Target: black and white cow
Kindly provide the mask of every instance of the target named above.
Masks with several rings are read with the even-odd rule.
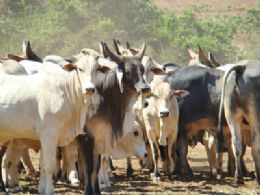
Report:
[[[236,168],[235,175],[235,179],[237,183],[243,183],[243,176],[241,160],[242,150],[242,143],[244,139],[241,135],[241,126],[244,119],[248,121],[250,127],[251,135],[251,139],[252,155],[255,163],[255,167],[257,178],[258,185],[260,182],[260,100],[259,102],[260,94],[259,88],[260,86],[260,61],[254,60],[247,60],[237,63],[238,65],[226,72],[223,83],[223,91],[222,91],[220,108],[219,117],[219,126],[218,130],[219,146],[219,151],[220,153],[222,138],[222,113],[224,108],[225,116],[229,127],[231,132],[232,147],[235,158]]]
[[[146,94],[150,92],[150,87],[145,82],[143,76],[144,68],[141,62],[145,51],[145,44],[142,48],[135,56],[122,56],[112,53],[107,46],[103,43],[103,53],[105,57],[109,57],[118,64],[119,71],[108,74],[102,81],[94,82],[98,93],[103,97],[99,108],[96,114],[90,119],[86,121],[85,130],[87,135],[78,137],[78,143],[85,148],[85,151],[80,151],[80,155],[86,160],[86,164],[85,193],[89,195],[95,194],[101,194],[99,189],[98,174],[100,163],[100,154],[109,152],[116,140],[129,130],[133,129],[134,121],[133,105],[136,101],[139,94]]]

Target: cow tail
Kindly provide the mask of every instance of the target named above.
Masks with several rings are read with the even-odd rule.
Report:
[[[218,116],[218,123],[217,132],[218,144],[218,148],[217,146],[218,153],[221,153],[222,149],[223,137],[223,122],[224,108],[224,101],[226,90],[226,86],[229,75],[234,71],[236,72],[236,79],[240,76],[245,69],[247,67],[244,65],[236,65],[225,72],[223,79],[222,87],[220,104]]]

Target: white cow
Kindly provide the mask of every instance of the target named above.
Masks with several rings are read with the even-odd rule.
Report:
[[[27,76],[18,76],[3,74],[0,75],[0,87],[1,91],[0,102],[0,140],[2,143],[13,138],[26,138],[36,140],[40,140],[42,150],[41,173],[38,191],[42,194],[53,194],[52,176],[55,168],[56,147],[66,145],[72,141],[76,136],[82,132],[86,117],[91,117],[95,112],[99,104],[98,98],[90,97],[95,93],[95,88],[91,81],[97,79],[100,70],[102,72],[109,70],[108,68],[100,65],[93,56],[84,56],[75,64],[87,67],[84,72],[79,71],[77,67],[75,71],[67,72],[56,66],[45,64],[46,69],[39,73]],[[68,65],[68,69],[73,69],[73,65]]]
[[[153,161],[154,167],[154,172],[151,176],[154,181],[160,180],[160,175],[157,163],[158,157],[155,153],[160,154],[163,160],[167,160],[166,164],[168,165],[165,170],[171,178],[175,166],[174,157],[174,153],[173,153],[178,131],[179,111],[178,104],[175,96],[184,96],[188,95],[188,92],[184,90],[172,90],[170,84],[166,82],[160,82],[162,83],[151,84],[151,90],[153,95],[147,99],[149,105],[145,108],[142,109],[142,118],[144,122],[145,127],[147,136],[152,152]],[[165,152],[165,148],[166,144],[168,146]],[[167,154],[164,153],[168,150]]]
[[[135,125],[133,130],[127,133],[123,137],[119,139],[115,146],[111,151],[110,154],[113,158],[114,159],[120,159],[135,156],[140,159],[143,159],[146,153],[146,150],[141,127],[139,123],[135,121]],[[99,172],[99,178],[100,188],[107,188],[111,187],[110,183],[109,182],[109,154],[103,154],[105,155],[101,155],[101,166]]]

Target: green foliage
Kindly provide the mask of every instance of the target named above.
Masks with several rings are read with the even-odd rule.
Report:
[[[181,64],[187,63],[188,59],[185,45],[189,45],[196,49],[198,45],[214,53],[221,63],[225,63],[248,57],[253,58],[259,55],[260,43],[259,39],[260,21],[260,7],[257,7],[248,9],[244,17],[232,16],[222,16],[218,15],[207,18],[202,18],[191,11],[186,11],[182,14],[177,16],[173,13],[164,12],[154,5],[152,0],[70,0],[13,0],[6,2],[4,11],[0,12],[0,55],[2,56],[8,53],[21,53],[21,44],[22,40],[30,40],[34,49],[42,56],[49,54],[56,54],[64,56],[68,56],[78,53],[83,47],[88,47],[97,49],[99,41],[105,41],[111,43],[112,38],[129,41],[133,46],[139,47],[143,41],[148,45],[147,49],[148,54],[160,61],[172,61]],[[238,46],[237,34],[242,35],[248,41]]]

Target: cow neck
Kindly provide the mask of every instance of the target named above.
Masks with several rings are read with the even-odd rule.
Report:
[[[70,110],[73,123],[72,122],[73,126],[71,130],[74,131],[75,135],[79,134],[77,133],[81,131],[82,131],[84,123],[83,125],[82,123],[81,118],[81,112],[83,107],[85,103],[85,99],[83,93],[82,94],[82,89],[80,79],[78,74],[78,70],[76,71],[72,71],[66,79],[65,82],[65,93],[68,103]]]

